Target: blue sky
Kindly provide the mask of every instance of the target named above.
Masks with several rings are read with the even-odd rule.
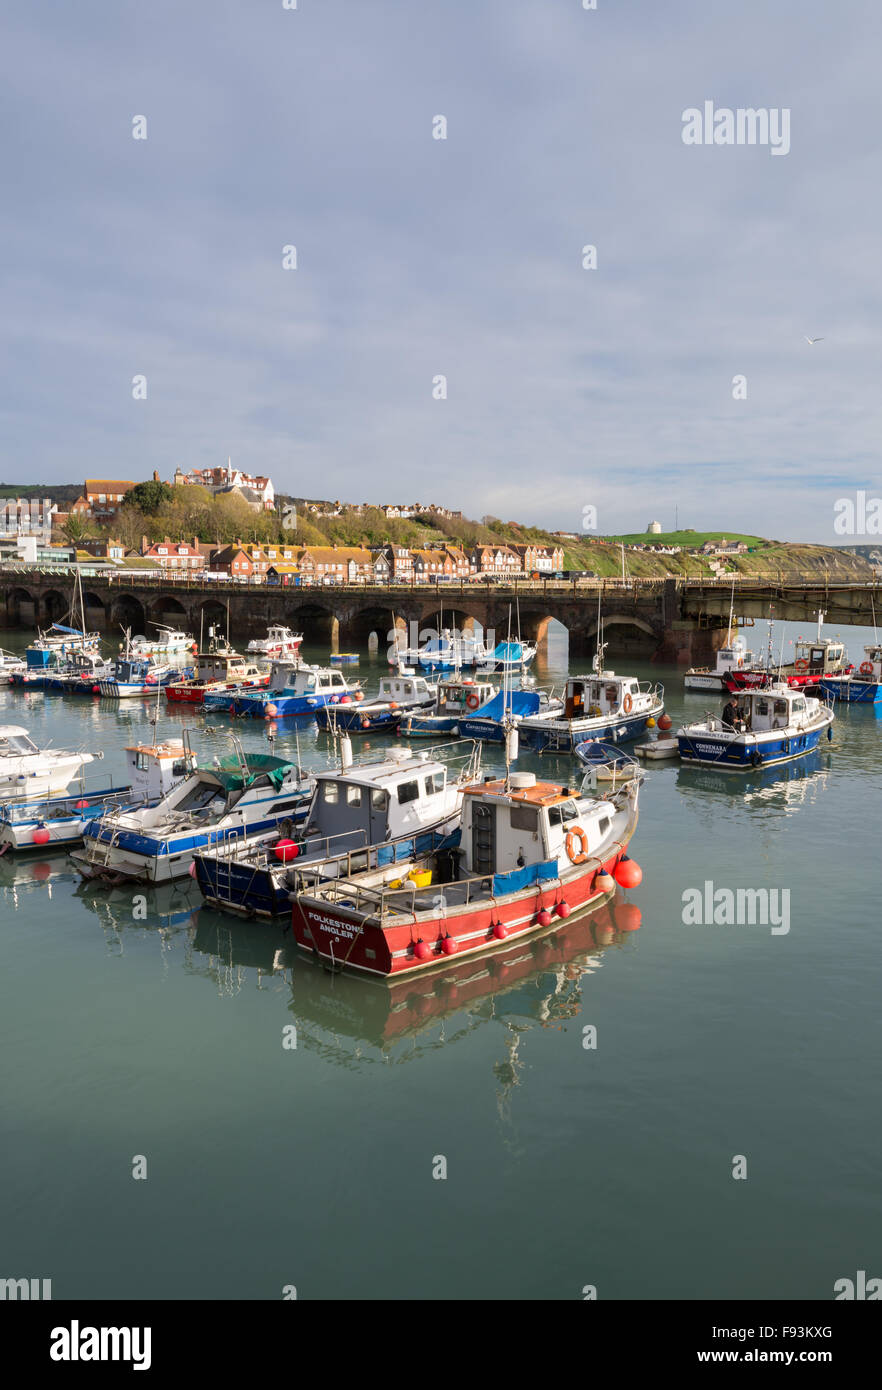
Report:
[[[882,12],[868,0],[627,3],[541,0],[299,0],[296,12],[276,0],[77,0],[77,4],[5,2],[2,68],[2,476],[7,482],[143,476],[226,461],[272,476],[279,491],[357,501],[417,499],[576,531],[590,503],[601,531],[642,529],[650,519],[693,525],[833,542],[833,500],[880,487],[880,47]],[[683,110],[711,99],[718,106],[791,109],[791,153],[775,158],[766,147],[687,147],[681,140]],[[582,245],[597,245],[598,270],[581,269]],[[132,140],[132,116],[147,116],[147,141]],[[297,245],[298,270],[282,270],[284,245]],[[147,400],[132,400],[134,374],[147,375]],[[431,398],[435,374],[447,376],[448,399]],[[732,400],[735,375],[747,376],[747,400]],[[432,118],[447,118],[447,141],[432,139]]]

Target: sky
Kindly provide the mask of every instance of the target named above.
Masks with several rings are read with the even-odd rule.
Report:
[[[831,543],[875,538],[834,534],[835,501],[879,492],[880,382],[880,48],[882,9],[872,0],[670,0],[599,0],[587,11],[580,0],[296,0],[82,0],[3,0],[0,56],[1,480],[19,482],[141,477],[232,462],[293,495],[374,503],[417,500],[577,532],[595,512],[598,533],[641,530],[651,521]],[[683,111],[721,107],[790,110],[790,152],[776,156],[768,145],[685,145]],[[583,246],[596,246],[596,269],[583,269]],[[284,246],[296,246],[296,269],[283,268]],[[133,398],[134,377],[146,377],[146,399]],[[146,140],[132,138],[136,116],[146,118]]]

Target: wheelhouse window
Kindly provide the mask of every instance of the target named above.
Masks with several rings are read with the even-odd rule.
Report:
[[[337,783],[332,781],[326,781],[323,785],[323,800],[326,805],[334,805],[338,803],[339,797],[339,789]]]
[[[346,788],[346,804],[350,806],[357,807],[361,806],[362,802],[362,790],[360,786],[349,784]]]
[[[411,781],[399,784],[397,791],[399,804],[404,804],[419,799],[419,784],[417,780]]]
[[[385,809],[387,797],[385,790],[381,788],[371,788],[371,805],[373,809]]]
[[[445,780],[445,776],[443,772],[439,771],[425,777],[424,782],[425,791],[427,795],[432,795],[444,790]]]
[[[516,802],[510,806],[510,825],[513,830],[520,830],[534,833],[538,832],[539,816],[539,808],[535,806]]]

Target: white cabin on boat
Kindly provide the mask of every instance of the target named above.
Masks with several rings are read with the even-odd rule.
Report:
[[[169,740],[161,743],[133,745],[125,748],[126,763],[134,801],[146,805],[160,801],[177,783],[194,771],[196,765],[193,753],[180,740]]]
[[[305,829],[307,854],[311,836],[334,842],[335,837],[363,833],[366,844],[380,844],[405,837],[436,826],[456,814],[461,804],[462,790],[456,781],[448,782],[447,767],[425,754],[415,754],[406,749],[392,749],[383,761],[372,764],[351,765],[345,772],[316,773],[316,786]]]
[[[466,788],[461,846],[464,852],[465,873],[490,876],[556,860],[559,874],[572,870],[574,863],[599,854],[607,857],[610,851],[610,829],[619,809],[611,802],[580,794],[576,789],[537,780],[533,773],[511,774],[508,790],[504,780],[493,780]]]

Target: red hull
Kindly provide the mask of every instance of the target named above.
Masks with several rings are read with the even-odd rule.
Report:
[[[223,690],[233,690],[243,688],[259,688],[268,685],[269,675],[259,681],[233,682],[210,682],[191,685],[177,684],[166,687],[166,697],[169,702],[174,702],[202,704],[206,692],[212,693]]]
[[[591,911],[608,901],[611,894],[594,889],[595,877],[602,871],[596,867],[583,874],[570,876],[497,904],[491,902],[410,923],[382,927],[375,923],[362,922],[339,906],[297,901],[292,910],[292,926],[297,945],[336,966],[386,977],[426,971],[452,961],[505,949],[518,939],[549,930],[549,925],[538,922],[538,914],[545,908],[563,925],[556,909],[565,902],[571,913]],[[605,872],[612,874],[624,850],[610,857],[603,865]],[[430,951],[423,959],[414,952],[420,942]],[[496,934],[500,926],[506,930],[504,936]]]

